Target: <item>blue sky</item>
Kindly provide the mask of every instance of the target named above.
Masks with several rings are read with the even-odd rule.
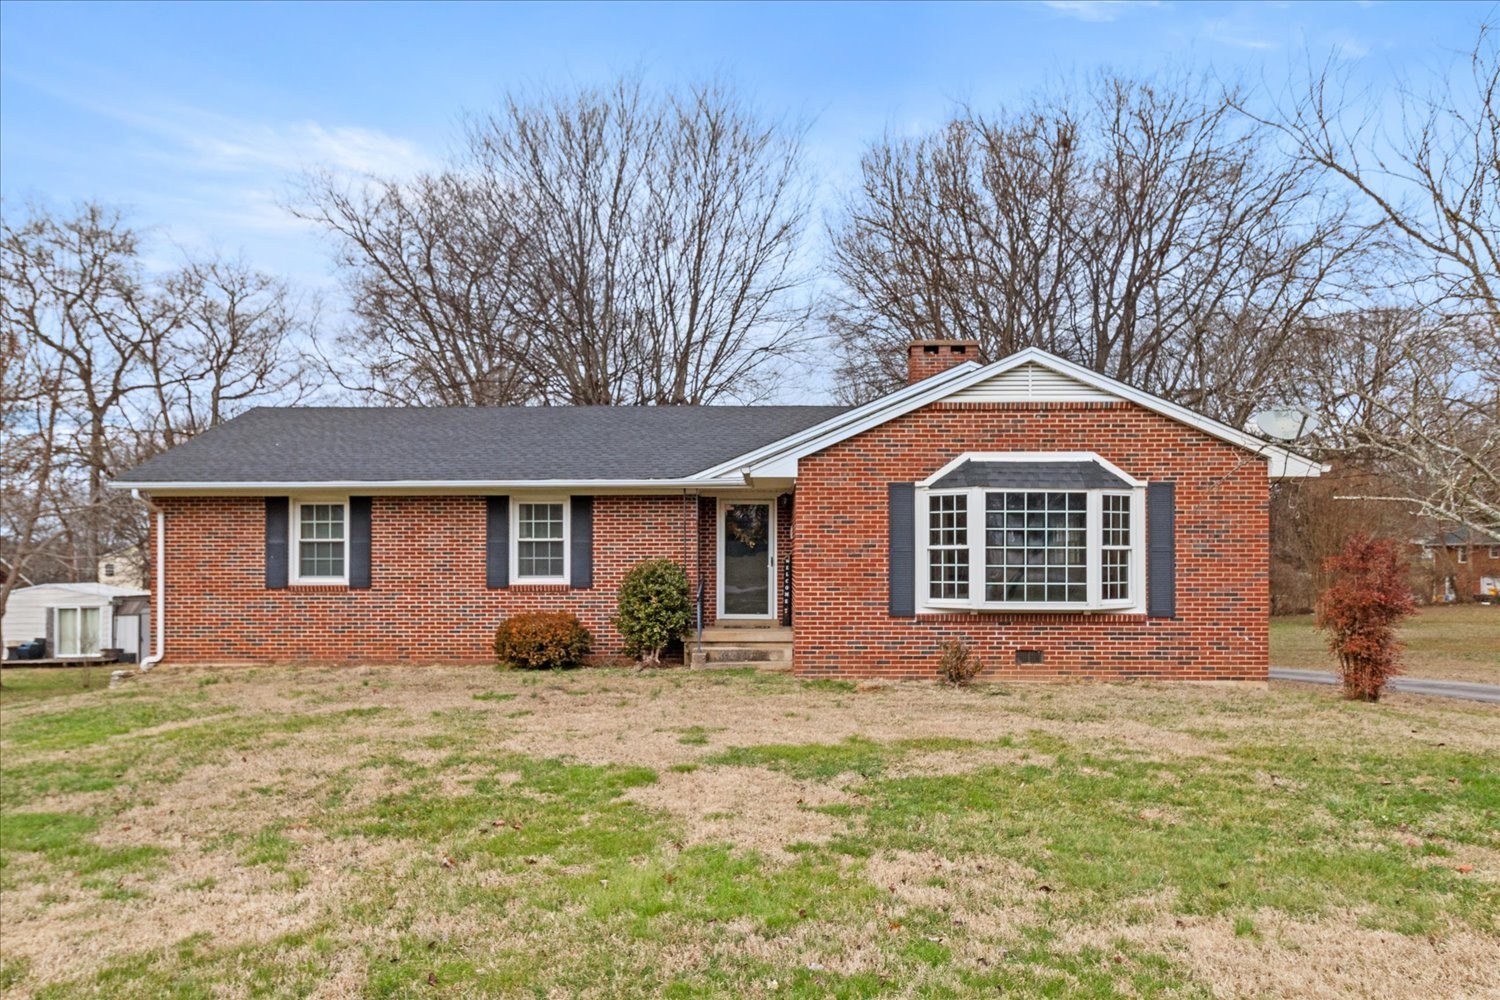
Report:
[[[163,245],[218,246],[312,288],[334,287],[327,245],[283,210],[294,179],[309,166],[400,175],[436,164],[447,155],[465,113],[485,109],[512,88],[601,82],[633,70],[655,83],[724,76],[766,111],[808,121],[809,154],[827,202],[854,175],[864,143],[884,133],[916,133],[934,127],[960,100],[995,108],[1041,85],[1108,65],[1141,70],[1188,65],[1276,88],[1309,53],[1343,60],[1357,82],[1377,87],[1445,62],[1472,41],[1478,22],[1498,9],[1491,3],[1358,4],[1109,3],[1077,2],[994,4],[575,4],[561,5],[399,4],[0,4],[0,192],[9,213],[30,197],[58,206],[91,197],[128,207],[137,223],[155,227]]]

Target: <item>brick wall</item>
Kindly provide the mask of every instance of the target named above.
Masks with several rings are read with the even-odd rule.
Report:
[[[1452,581],[1455,601],[1460,602],[1472,602],[1479,593],[1482,580],[1486,577],[1500,577],[1500,547],[1483,544],[1466,545],[1467,561],[1459,563],[1460,547],[1452,546],[1429,549],[1415,547],[1415,555],[1409,560],[1413,566],[1425,569],[1429,579],[1430,595],[1428,599],[1434,602],[1446,601],[1447,581]],[[1489,555],[1492,550],[1497,550],[1497,556]]]
[[[361,661],[384,662],[491,662],[493,628],[505,615],[525,610],[569,610],[594,632],[596,654],[611,655],[621,652],[621,640],[611,624],[618,586],[628,568],[644,558],[670,557],[684,564],[695,582],[698,509],[695,497],[596,497],[594,503],[594,586],[586,591],[557,586],[518,586],[490,591],[485,584],[485,498],[476,496],[377,497],[373,497],[371,522],[372,586],[367,591],[336,587],[295,587],[273,591],[264,588],[264,502],[262,498],[158,498],[166,517],[167,659],[172,662]]]
[[[953,637],[970,643],[987,666],[987,678],[1265,680],[1267,673],[1269,612],[1268,529],[1269,484],[1264,460],[1130,403],[1058,404],[943,404],[939,402],[800,460],[796,498],[794,640],[797,671],[805,675],[934,677],[940,644]],[[948,614],[896,619],[888,614],[887,483],[922,480],[965,451],[1093,451],[1139,479],[1176,481],[1177,619],[1108,614]],[[1016,665],[1017,649],[1041,649],[1046,659],[1039,665]]]

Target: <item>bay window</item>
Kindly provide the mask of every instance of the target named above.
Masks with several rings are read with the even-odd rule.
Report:
[[[917,529],[917,600],[926,610],[1069,611],[1136,611],[1144,607],[1144,485],[1091,456],[1066,462],[1021,460],[1011,456],[979,456],[954,464],[918,486]]]

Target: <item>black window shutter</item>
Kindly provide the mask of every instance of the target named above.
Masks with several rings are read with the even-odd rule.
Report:
[[[510,496],[491,496],[486,498],[486,560],[487,588],[504,588],[509,586],[509,516]]]
[[[371,585],[371,497],[351,496],[349,500],[350,534],[349,541],[349,585],[351,589],[368,589]]]
[[[592,522],[593,496],[572,496],[570,500],[570,586],[576,589],[588,589],[593,586],[592,571],[592,545],[593,537]]]
[[[915,486],[910,483],[892,483],[888,485],[889,531],[889,611],[893,617],[915,617]]]
[[[264,502],[265,508],[265,588],[270,589],[285,589],[288,584],[289,562],[289,497],[266,497]]]
[[[1175,482],[1151,482],[1147,488],[1147,526],[1148,546],[1147,569],[1147,614],[1153,617],[1175,618]]]

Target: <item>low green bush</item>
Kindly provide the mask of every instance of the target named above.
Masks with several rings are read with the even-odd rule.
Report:
[[[565,612],[527,612],[515,615],[503,621],[496,630],[494,648],[500,665],[525,669],[557,669],[577,665],[589,653],[592,645],[592,636],[575,615]]]
[[[692,606],[688,576],[682,566],[670,559],[653,559],[636,564],[627,574],[621,586],[616,624],[626,643],[626,650],[644,665],[656,665],[660,663],[662,653],[673,640],[680,639],[687,631],[692,619]]]

